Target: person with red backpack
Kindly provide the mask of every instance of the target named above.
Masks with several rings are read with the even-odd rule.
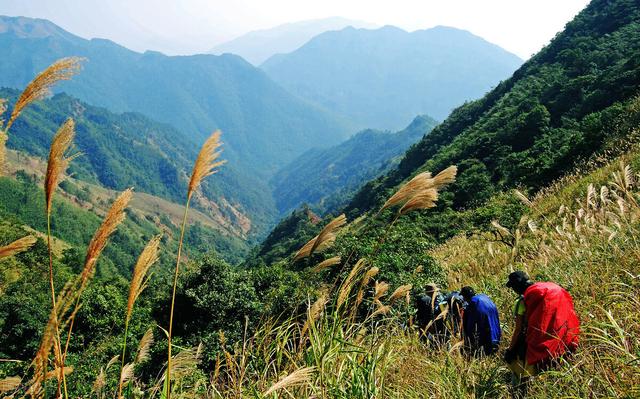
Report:
[[[534,370],[540,370],[548,367],[552,361],[568,353],[575,351],[579,341],[580,325],[571,296],[566,289],[553,282],[532,282],[524,271],[515,271],[510,274],[506,286],[514,290],[521,297],[516,304],[514,312],[516,316],[516,327],[509,347],[506,351],[504,356],[506,363],[512,363],[519,358],[523,359],[522,366],[529,374]]]

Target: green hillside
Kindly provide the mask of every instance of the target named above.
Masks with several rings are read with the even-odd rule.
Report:
[[[399,158],[407,149],[435,127],[438,122],[427,116],[418,116],[404,130],[394,133],[371,130],[361,131],[343,143],[326,149],[311,149],[278,171],[271,180],[276,205],[281,213],[285,213],[303,203],[313,204],[313,208],[322,212],[334,210],[342,207],[362,184],[386,172],[398,164]]]
[[[390,25],[377,29],[357,29],[349,27],[339,31],[326,32],[315,37],[303,46],[291,53],[275,55],[260,66],[270,77],[290,91],[351,120],[361,129],[373,127],[381,129],[400,130],[414,115],[427,114],[439,120],[444,119],[453,108],[468,100],[476,99],[513,73],[523,63],[518,57],[466,31],[442,26],[410,33]]]
[[[18,17],[0,17],[0,23],[4,28],[0,36],[0,47],[5,58],[12,61],[0,66],[0,86],[22,88],[36,74],[57,59],[68,56],[87,57],[83,70],[74,80],[60,85],[58,89],[94,105],[106,107],[115,112],[137,111],[161,122],[170,123],[184,135],[199,143],[215,129],[224,131],[228,158],[239,165],[232,167],[248,166],[255,173],[267,175],[311,146],[336,143],[346,135],[347,130],[330,115],[290,95],[255,68],[239,57],[230,54],[222,55],[166,56],[157,52],[136,53],[107,40],[98,39],[86,40],[73,35],[48,21]]]
[[[156,122],[140,114],[134,113],[115,114],[103,108],[92,106],[65,94],[58,94],[51,98],[37,103],[26,111],[15,123],[7,143],[8,147],[42,158],[47,158],[51,140],[60,125],[69,117],[74,117],[77,132],[76,147],[83,155],[71,164],[71,173],[80,180],[98,184],[109,189],[120,190],[133,186],[137,191],[156,195],[175,203],[182,203],[193,161],[197,155],[198,145],[188,139],[176,140],[180,133],[169,125]],[[211,205],[195,203],[202,209],[206,209],[228,227],[242,224],[238,217],[249,218],[253,230],[239,232],[253,237],[261,232],[273,220],[274,212],[270,206],[270,195],[253,186],[238,192],[234,191],[235,185],[247,181],[246,177],[231,169],[220,172],[222,183],[206,182],[202,192],[218,206],[212,209]],[[0,98],[8,98],[10,107],[20,93],[14,89],[0,89]],[[228,181],[236,181],[234,185],[229,186]]]
[[[635,1],[605,1],[595,0],[575,18],[549,45],[527,62],[510,78],[482,98],[459,107],[440,125],[408,151],[396,170],[366,185],[348,205],[347,211],[354,214],[376,208],[399,183],[422,170],[439,170],[456,163],[459,168],[458,184],[453,188],[452,208],[460,208],[481,203],[500,190],[518,185],[528,190],[535,190],[572,169],[576,163],[605,148],[608,144],[626,136],[635,127],[636,120],[629,119],[628,110],[640,88],[640,8]]]
[[[636,141],[640,115],[637,96],[640,84],[640,7],[635,1],[614,1],[594,1],[570,23],[548,46],[526,63],[511,77],[481,99],[461,106],[406,153],[396,169],[364,185],[344,209],[350,221],[365,215],[372,216],[393,193],[410,178],[424,171],[438,172],[453,164],[458,166],[457,181],[441,194],[436,208],[424,214],[414,213],[398,219],[390,229],[386,223],[393,218],[390,210],[364,221],[358,230],[359,236],[343,239],[335,253],[355,259],[374,256],[369,262],[379,267],[381,276],[391,281],[400,281],[419,264],[428,269],[435,264],[425,249],[458,234],[489,230],[494,219],[509,228],[516,226],[523,210],[520,200],[504,192],[516,187],[530,195],[598,154],[610,156],[625,150],[623,143]],[[277,260],[296,251],[300,242],[290,238],[318,232],[317,226],[305,234],[307,223],[295,223],[285,220],[276,230],[282,239],[269,241],[253,253],[278,255]],[[288,233],[281,232],[286,225]]]
[[[275,220],[277,213],[266,181],[279,168],[310,148],[335,144],[346,138],[347,125],[335,119],[331,114],[291,95],[272,81],[260,70],[234,55],[203,55],[170,57],[154,52],[136,53],[107,40],[86,40],[73,35],[48,21],[21,17],[0,17],[0,45],[5,61],[0,66],[0,87],[22,88],[40,71],[57,59],[69,56],[86,57],[82,72],[72,80],[58,85],[56,92],[64,92],[94,106],[105,107],[113,112],[139,112],[159,122],[170,124],[173,128],[163,128],[168,147],[181,148],[191,147],[178,157],[193,160],[192,156],[205,138],[216,129],[223,130],[224,157],[229,161],[219,179],[210,183],[213,201],[218,196],[223,196],[252,219],[254,235],[261,236]],[[139,122],[129,113],[122,117],[132,125]],[[120,173],[120,165],[113,165],[115,170],[106,173]],[[104,177],[116,185],[115,177]],[[130,179],[117,181],[120,186]],[[151,182],[158,181],[151,175]],[[140,155],[130,154],[132,159]]]

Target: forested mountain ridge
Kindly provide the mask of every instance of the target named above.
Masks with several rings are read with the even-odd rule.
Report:
[[[369,129],[359,132],[343,143],[324,149],[314,148],[304,153],[288,165],[279,170],[271,180],[271,184],[274,189],[274,196],[279,212],[286,213],[299,204],[306,203],[321,212],[332,211],[342,207],[362,184],[388,171],[399,162],[398,157],[404,153],[406,149],[432,130],[437,125],[437,121],[425,115],[416,117],[405,129],[394,133]]]
[[[261,164],[264,173],[291,159],[308,146],[335,143],[346,136],[346,129],[334,121],[332,116],[290,95],[273,82],[261,71],[237,56],[223,55],[168,56],[155,52],[136,53],[108,40],[100,39],[87,40],[73,35],[45,20],[38,20],[21,17],[0,17],[0,23],[5,27],[0,33],[0,47],[12,63],[4,63],[0,69],[0,86],[19,88],[24,86],[34,75],[56,59],[68,56],[86,57],[82,72],[73,80],[60,85],[56,92],[64,91],[94,105],[106,107],[115,112],[138,111],[161,122],[169,123],[188,136],[201,140],[217,128],[226,133],[227,153],[254,165]],[[47,31],[46,35],[35,32]]]
[[[452,109],[467,100],[478,98],[511,74],[523,62],[518,57],[466,31],[442,26],[413,32],[408,32],[392,26],[386,26],[375,30],[347,28],[340,31],[327,32],[317,36],[292,53],[273,56],[261,66],[274,80],[292,92],[354,121],[359,128],[401,129],[406,122],[416,115],[427,114],[439,120],[444,119]]]
[[[397,189],[410,178],[423,171],[437,172],[451,165],[458,165],[457,181],[441,195],[437,208],[422,216],[416,214],[398,220],[384,245],[379,248],[378,262],[381,269],[400,273],[411,264],[432,264],[429,258],[414,258],[400,248],[429,246],[463,232],[490,229],[491,219],[497,219],[507,226],[517,225],[518,200],[503,192],[515,187],[531,194],[566,173],[598,152],[616,153],[622,150],[621,141],[632,140],[640,123],[638,111],[640,80],[640,4],[627,0],[608,1],[595,0],[586,8],[538,54],[528,61],[512,76],[482,98],[465,104],[454,110],[448,118],[407,151],[397,167],[386,174],[365,184],[342,210],[351,219],[374,214]],[[258,248],[257,253],[278,253],[274,260],[283,259],[304,244],[303,239],[291,241],[291,237],[304,236],[310,238],[314,230],[304,218],[298,218],[300,222],[282,221],[292,229],[280,234],[283,240],[270,240],[268,248]],[[344,244],[363,257],[375,247],[376,237],[382,235],[380,221],[369,221],[365,236]]]
[[[140,114],[134,113],[115,114],[103,108],[92,106],[66,94],[58,94],[53,97],[39,102],[26,110],[16,122],[12,128],[14,134],[9,135],[8,147],[42,158],[47,158],[49,143],[60,125],[69,117],[74,118],[77,134],[75,144],[82,155],[71,164],[70,171],[77,179],[100,185],[109,189],[121,191],[129,187],[135,187],[136,191],[162,197],[174,203],[181,203],[187,186],[189,170],[196,155],[197,145],[187,139],[175,140],[179,133],[169,125],[156,122]],[[214,185],[205,182],[203,193],[213,201],[196,201],[195,205],[210,215],[212,219],[217,220],[221,227],[246,238],[250,231],[251,222],[248,216],[232,206],[222,190]],[[11,107],[19,94],[18,90],[0,88],[0,98],[7,98]],[[243,203],[252,205],[248,199]],[[221,171],[223,175],[229,172]]]
[[[512,76],[482,98],[459,107],[441,124],[408,151],[397,168],[387,175],[369,183],[357,194],[346,209],[353,214],[372,209],[379,205],[390,191],[407,178],[423,170],[438,170],[452,164],[459,164],[459,175],[454,206],[461,207],[481,203],[499,190],[518,185],[535,190],[570,170],[577,162],[604,148],[608,142],[628,133],[628,129],[611,130],[610,125],[625,126],[626,105],[640,91],[640,4],[630,0],[607,1],[595,0],[584,10],[538,54],[528,61]]]
[[[38,236],[32,247],[0,258],[0,358],[16,361],[0,362],[0,385],[11,396],[53,397],[63,378],[56,379],[56,362],[64,364],[68,397],[139,397],[302,397],[367,399],[372,397],[503,398],[518,396],[525,388],[527,397],[637,397],[639,377],[640,319],[636,316],[640,294],[640,172],[640,2],[627,0],[594,0],[549,46],[484,98],[463,105],[409,150],[395,170],[367,184],[345,209],[347,215],[328,214],[322,219],[305,206],[282,221],[239,268],[217,257],[210,231],[190,218],[186,223],[187,258],[182,261],[176,240],[186,230],[175,227],[183,208],[174,209],[169,219],[156,211],[148,214],[134,198],[98,230],[105,248],[93,279],[92,261],[97,255],[92,244],[85,259],[83,250],[116,193],[71,177],[54,190],[53,220],[54,248],[50,253],[42,233],[48,227],[42,181],[44,162],[9,151],[10,177],[0,177],[0,253],[27,235]],[[513,269],[527,270],[534,281],[552,281],[567,289],[580,319],[580,344],[576,351],[548,364],[523,385],[505,365],[503,354],[518,325],[512,307],[519,296],[504,284]],[[469,284],[491,298],[500,312],[502,335],[498,354],[473,357],[458,330],[432,340],[422,339],[414,302],[429,282],[451,292]],[[139,273],[136,257],[157,230],[163,231],[159,264]],[[101,114],[98,109],[82,113],[65,94],[32,107],[35,114],[23,114],[26,122],[60,102],[60,109],[73,115]],[[78,287],[76,309],[50,312],[54,289],[67,304],[68,287]],[[220,166],[214,153],[196,161],[201,177],[216,180],[206,173]],[[121,140],[132,145],[147,138],[164,139],[159,125],[137,138],[130,130]],[[148,152],[147,166],[174,152],[178,145]],[[99,182],[100,174],[88,163],[78,166],[77,173]],[[68,342],[63,356],[53,331],[61,320],[61,342]],[[406,196],[384,208],[381,203],[400,191]],[[101,144],[113,146],[113,158],[124,154],[108,137]],[[204,148],[214,152],[217,135]],[[420,173],[419,185],[404,184]],[[41,373],[33,369],[42,362]]]
[[[335,144],[346,138],[347,127],[327,112],[291,95],[272,81],[260,70],[235,55],[203,55],[170,57],[154,52],[136,53],[107,40],[98,39],[86,40],[71,34],[48,21],[19,17],[0,17],[0,47],[7,62],[0,63],[0,87],[22,88],[35,75],[56,59],[67,56],[86,57],[82,72],[72,80],[59,85],[55,92],[65,92],[93,105],[106,107],[113,112],[140,112],[158,121],[171,124],[175,128],[173,140],[193,144],[195,150],[212,131],[219,128],[223,133],[224,157],[228,162],[220,176],[210,183],[217,194],[222,194],[252,220],[253,234],[260,236],[275,221],[276,213],[269,187],[265,182],[277,169],[311,147]]]

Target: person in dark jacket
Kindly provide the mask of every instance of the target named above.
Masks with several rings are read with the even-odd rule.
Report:
[[[416,307],[417,311],[416,316],[416,324],[419,330],[421,338],[426,338],[432,335],[437,335],[441,333],[445,325],[439,320],[435,320],[440,311],[439,304],[443,302],[443,296],[439,288],[435,283],[426,285],[423,293],[419,294],[416,298]]]
[[[497,352],[501,337],[501,329],[497,307],[487,295],[483,294],[476,294],[475,290],[470,286],[466,286],[461,289],[460,293],[467,304],[463,314],[463,327],[462,331],[465,344],[465,349],[473,355],[490,355]]]

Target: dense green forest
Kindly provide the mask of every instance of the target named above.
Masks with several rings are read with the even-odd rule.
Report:
[[[361,129],[373,127],[383,129],[400,130],[413,116],[425,113],[438,120],[445,119],[452,109],[463,102],[483,95],[500,81],[509,77],[523,62],[517,56],[466,31],[443,26],[409,32],[393,26],[385,26],[377,29],[356,29],[352,27],[320,34],[293,52],[286,54],[276,54],[260,66],[268,75],[284,87],[303,98],[321,105],[339,115],[343,115]]]
[[[365,186],[348,205],[347,210],[352,215],[375,208],[401,182],[421,170],[438,170],[452,164],[458,164],[460,171],[453,206],[460,208],[483,202],[499,190],[518,185],[535,190],[572,169],[577,161],[605,148],[607,144],[627,135],[635,126],[626,113],[631,99],[637,94],[640,81],[640,12],[636,1],[600,1],[596,0],[573,20],[549,45],[527,62],[510,78],[482,98],[459,107],[440,125],[408,151],[397,169]]]
[[[271,184],[274,188],[274,198],[280,214],[285,213],[303,203],[311,204],[320,214],[341,208],[364,183],[381,175],[397,165],[400,156],[404,154],[408,147],[427,134],[436,126],[437,122],[428,116],[418,116],[405,129],[394,133],[378,131],[369,129],[356,134],[346,141],[338,145],[325,149],[314,148],[304,153],[288,165],[279,170],[271,180]]]
[[[196,156],[197,145],[188,139],[174,140],[180,134],[169,125],[158,123],[140,114],[134,113],[115,114],[103,108],[92,106],[65,94],[58,94],[27,109],[13,127],[15,134],[10,135],[6,146],[34,156],[46,158],[50,141],[58,127],[69,117],[73,117],[76,124],[77,138],[75,145],[82,154],[71,166],[70,171],[77,179],[97,184],[118,191],[132,186],[138,191],[156,195],[175,203],[182,202],[188,181],[186,174]],[[251,219],[254,229],[250,232],[252,239],[272,222],[273,211],[265,210],[263,200],[264,194],[254,187],[249,187],[235,198],[244,205],[240,210],[235,210],[229,202],[217,201],[215,210],[208,210],[206,202],[194,204],[205,211],[219,214],[226,226],[239,225],[236,212],[244,213]],[[203,193],[206,198],[220,198],[233,189],[223,179],[222,183],[204,182]],[[17,90],[1,89],[0,98],[6,98],[10,107],[20,94]],[[236,179],[233,170],[221,171],[221,176]]]

